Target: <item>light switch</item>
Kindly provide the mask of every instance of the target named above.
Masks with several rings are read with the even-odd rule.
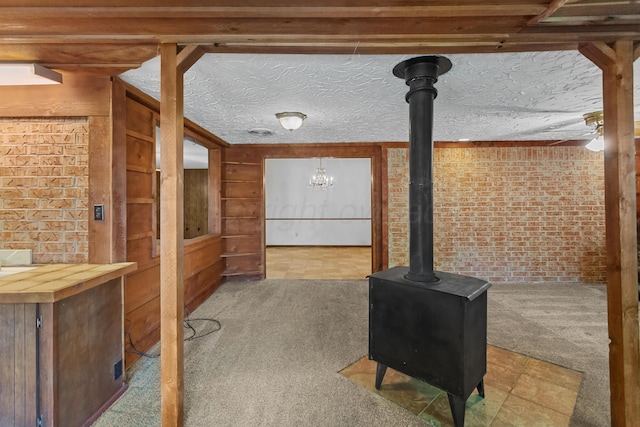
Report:
[[[104,205],[94,205],[94,220],[98,221],[102,221],[105,219],[104,216]]]

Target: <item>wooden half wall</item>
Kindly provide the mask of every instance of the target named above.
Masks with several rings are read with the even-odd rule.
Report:
[[[127,261],[138,262],[138,270],[127,276],[125,284],[125,344],[127,352],[125,363],[127,367],[140,356],[134,351],[147,351],[160,340],[160,249],[161,239],[158,235],[159,202],[156,167],[156,130],[159,117],[159,106],[157,102],[134,88],[126,87],[126,177]],[[184,297],[186,313],[191,312],[212,294],[222,282],[224,262],[221,256],[222,246],[219,217],[215,212],[219,211],[221,156],[221,147],[215,137],[189,123],[185,127],[185,133],[190,134],[210,150],[209,183],[209,234],[185,240],[184,249]],[[207,183],[202,178],[198,183]]]

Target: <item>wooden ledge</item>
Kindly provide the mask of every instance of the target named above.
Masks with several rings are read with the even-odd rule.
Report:
[[[112,264],[50,264],[38,266],[34,264],[34,269],[6,276],[0,278],[0,303],[53,303],[75,295],[105,283],[111,280],[125,275],[137,269],[137,262],[124,262]]]

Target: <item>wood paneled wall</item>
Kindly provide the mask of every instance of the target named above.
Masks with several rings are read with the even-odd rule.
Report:
[[[156,125],[158,114],[158,103],[132,88],[127,88],[126,110],[127,158],[127,260],[138,262],[138,270],[127,276],[125,284],[125,331],[129,334],[125,343],[127,350],[133,350],[130,345],[129,338],[137,350],[146,351],[160,340],[160,252],[158,248],[162,241],[157,239],[158,206],[157,180],[155,159]],[[222,242],[219,234],[207,234],[191,239],[185,234],[184,263],[185,304],[187,313],[192,311],[212,294],[222,282],[222,274],[225,262],[221,256]],[[194,198],[199,200],[193,210],[198,210],[198,224],[211,230],[220,229],[219,224],[212,227],[206,223],[211,215],[207,212],[213,206],[219,205],[219,192],[210,191],[208,207],[202,206],[203,200],[202,188],[209,188],[212,182],[219,187],[221,164],[211,164],[209,171],[196,172],[193,179],[199,182],[200,192]],[[221,150],[214,138],[207,140],[206,133],[199,130],[197,139],[206,144],[211,151]],[[127,367],[140,356],[128,351],[125,362]],[[219,155],[210,157],[220,159]],[[185,178],[191,173],[185,173]]]

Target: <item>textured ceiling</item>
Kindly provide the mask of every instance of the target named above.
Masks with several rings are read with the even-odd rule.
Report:
[[[205,54],[185,75],[185,116],[230,143],[290,143],[408,141],[408,106],[403,98],[408,88],[404,82],[392,75],[392,67],[409,56],[379,55],[279,55]],[[602,108],[601,71],[575,50],[548,52],[454,55],[446,55],[453,63],[452,71],[440,77],[436,87],[439,93],[435,106],[434,139],[438,141],[454,141],[464,138],[476,141],[499,140],[544,140],[579,139],[589,132],[581,115]],[[138,69],[123,73],[121,78],[159,100],[159,58],[154,58]],[[282,129],[274,116],[280,111],[301,111],[309,116],[301,128],[293,132]],[[634,68],[636,121],[640,119],[640,73],[637,64]],[[251,129],[270,130],[274,135],[262,136],[249,134]]]

